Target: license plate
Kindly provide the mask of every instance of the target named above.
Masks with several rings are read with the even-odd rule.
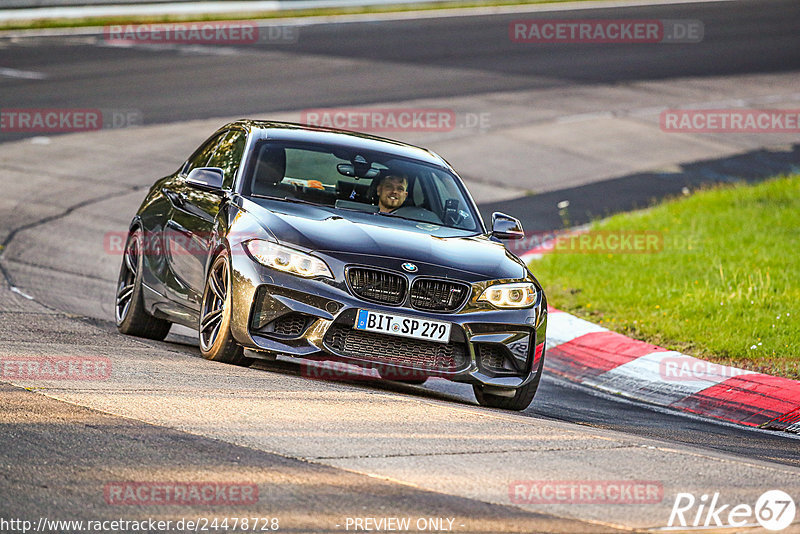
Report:
[[[365,310],[359,310],[354,327],[355,329],[436,342],[445,343],[449,342],[451,323],[430,320],[421,318],[407,317],[398,315],[381,313]]]

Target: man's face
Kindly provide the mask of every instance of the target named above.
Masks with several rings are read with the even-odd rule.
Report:
[[[405,201],[407,197],[407,181],[404,177],[388,176],[377,186],[377,191],[379,202],[379,207],[382,212],[386,212],[394,210],[400,207]]]

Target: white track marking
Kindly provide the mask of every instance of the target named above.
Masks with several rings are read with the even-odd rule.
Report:
[[[607,329],[564,312],[548,313],[547,334],[547,349],[567,342],[589,333],[609,331]]]
[[[21,70],[10,68],[6,68],[0,67],[0,76],[4,77],[21,79],[38,80],[47,78],[47,75],[43,73],[31,71]]]
[[[607,391],[663,405],[668,405],[711,387],[732,377],[753,372],[715,364],[673,351],[658,351],[640,357],[612,369],[590,380],[593,385]]]

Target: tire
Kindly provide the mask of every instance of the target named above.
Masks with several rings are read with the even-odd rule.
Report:
[[[200,317],[198,328],[201,354],[205,359],[247,367],[251,365],[254,360],[245,356],[243,349],[234,339],[230,330],[232,307],[230,265],[227,252],[223,250],[214,260],[207,276],[202,299]]]
[[[544,355],[542,357],[536,378],[531,382],[515,390],[515,395],[512,397],[507,397],[495,395],[483,392],[482,386],[477,385],[473,385],[473,390],[478,403],[482,406],[509,410],[520,411],[524,410],[531,404],[539,385],[543,369]]]
[[[153,316],[146,312],[143,301],[142,292],[143,248],[143,235],[140,229],[136,227],[128,236],[120,270],[115,299],[115,320],[118,329],[121,333],[160,341],[166,337],[171,327],[171,322]]]

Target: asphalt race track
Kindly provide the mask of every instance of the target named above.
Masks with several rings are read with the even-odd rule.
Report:
[[[96,45],[91,39],[30,39],[5,43],[4,67],[49,73],[50,77],[35,83],[5,80],[2,85],[16,107],[68,106],[141,110],[147,124],[221,116],[234,116],[317,107],[349,106],[427,98],[454,97],[491,92],[629,83],[684,77],[707,77],[794,71],[800,66],[800,50],[797,46],[798,8],[792,0],[732,2],[570,12],[570,17],[665,19],[702,20],[705,32],[702,44],[676,44],[658,47],[602,44],[523,46],[508,39],[508,23],[524,17],[518,14],[341,24],[300,25],[297,43],[265,43],[243,47],[242,54],[228,51],[204,52],[201,47],[185,50],[123,48]],[[563,18],[563,13],[541,13],[536,18]]]
[[[300,365],[281,359],[245,370],[201,360],[190,331],[176,328],[164,344],[117,335],[111,305],[120,256],[106,246],[109,233],[122,232],[153,179],[172,171],[221,121],[247,116],[299,120],[303,109],[330,107],[430,107],[454,109],[459,123],[453,131],[386,133],[436,149],[460,169],[484,212],[501,209],[520,216],[528,229],[547,230],[561,225],[555,203],[568,198],[575,207],[573,222],[634,207],[709,181],[756,180],[800,167],[800,138],[791,134],[711,134],[679,139],[658,132],[658,108],[665,106],[711,106],[736,100],[744,107],[800,107],[800,9],[796,1],[752,1],[569,11],[569,18],[692,19],[702,21],[705,31],[701,44],[521,45],[508,40],[508,22],[534,16],[517,13],[341,23],[303,23],[296,43],[237,46],[117,46],[103,41],[102,35],[0,36],[0,91],[3,108],[92,108],[134,111],[142,126],[62,135],[0,131],[0,164],[3,174],[0,205],[0,357],[63,355],[109,358],[111,378],[91,383],[0,379],[0,518],[57,519],[279,517],[282,532],[347,531],[347,517],[454,518],[454,532],[601,532],[665,527],[677,492],[720,493],[727,503],[753,503],[764,490],[779,489],[800,497],[800,455],[797,438],[732,426],[618,399],[545,375],[533,405],[520,415],[477,407],[470,388],[434,379],[422,387],[357,380],[314,381],[302,376]],[[114,506],[102,493],[109,482],[132,481],[224,481],[259,485],[259,502],[248,506]],[[663,500],[643,505],[514,503],[508,485],[515,480],[647,480],[663,486]],[[483,129],[463,123],[481,115],[489,124]],[[566,18],[566,13],[538,13],[535,17]]]

